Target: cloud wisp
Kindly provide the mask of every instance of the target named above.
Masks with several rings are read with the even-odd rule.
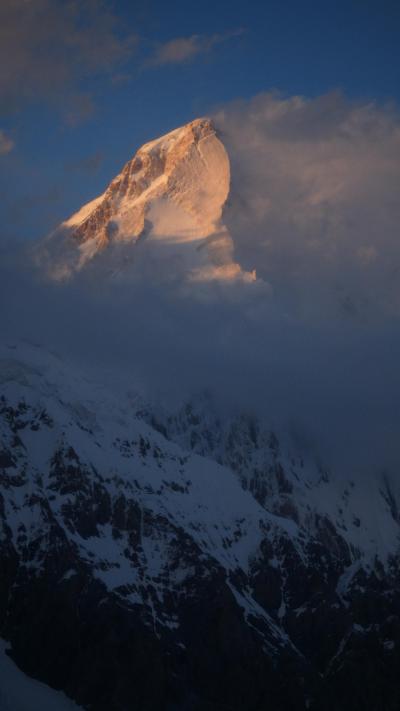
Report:
[[[158,67],[168,65],[177,65],[191,62],[197,57],[207,55],[217,46],[243,34],[245,29],[238,29],[222,33],[217,33],[210,35],[202,35],[196,34],[186,37],[178,37],[159,45],[151,56],[146,61],[145,66],[150,67]]]
[[[0,155],[4,155],[9,153],[13,150],[14,146],[14,142],[7,134],[4,130],[0,129]]]

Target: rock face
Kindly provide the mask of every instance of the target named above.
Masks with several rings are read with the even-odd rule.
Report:
[[[38,348],[18,347],[1,350],[0,455],[0,635],[10,641],[13,658],[25,672],[65,692],[79,704],[94,711],[164,711],[252,711],[302,709],[318,711],[397,711],[400,706],[398,675],[400,659],[399,493],[386,474],[366,483],[334,474],[280,434],[248,416],[222,422],[207,400],[184,404],[176,413],[165,413],[120,390],[103,386]]]
[[[228,155],[209,119],[198,119],[143,146],[114,179],[103,194],[83,207],[71,217],[41,246],[40,259],[45,261],[52,277],[56,279],[67,278],[87,265],[108,248],[113,247],[123,254],[125,261],[134,262],[144,249],[154,255],[167,250],[180,259],[184,270],[195,280],[238,278],[252,280],[254,275],[244,273],[234,261],[232,240],[222,221],[222,212],[229,193],[230,181],[230,167]]]

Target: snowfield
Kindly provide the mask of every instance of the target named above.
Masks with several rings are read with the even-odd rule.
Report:
[[[6,653],[8,646],[5,641],[0,640],[0,705],[1,711],[79,711],[79,707],[66,697],[62,692],[58,692],[50,688],[46,685],[42,683],[30,678],[19,669]]]

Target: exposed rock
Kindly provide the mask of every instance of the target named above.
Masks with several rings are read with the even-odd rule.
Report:
[[[228,155],[210,120],[203,117],[144,145],[111,182],[104,193],[83,207],[66,221],[40,245],[36,252],[37,260],[54,280],[66,279],[90,264],[120,279],[136,273],[135,266],[138,260],[142,271],[144,261],[150,256],[150,270],[154,269],[154,262],[158,257],[164,260],[166,251],[171,261],[185,278],[197,282],[213,279],[254,281],[255,275],[243,271],[233,258],[233,242],[222,220],[222,212],[230,189],[230,167]],[[100,257],[108,253],[104,263]]]
[[[320,466],[263,424],[242,416],[228,423],[215,415],[211,403],[185,404],[180,412],[166,414],[143,405],[139,416],[113,392],[103,399],[87,379],[38,350],[18,352],[20,370],[26,365],[24,380],[3,379],[0,425],[2,459],[0,465],[0,634],[10,641],[13,657],[22,670],[64,692],[91,711],[173,711],[251,711],[303,709],[318,711],[397,711],[400,704],[398,677],[400,646],[400,585],[395,486],[388,488],[377,477],[374,521],[362,511],[361,483],[337,485],[334,473],[322,480]],[[385,516],[386,548],[380,547],[375,528]],[[27,365],[36,362],[34,374]],[[357,516],[360,526],[350,526]]]

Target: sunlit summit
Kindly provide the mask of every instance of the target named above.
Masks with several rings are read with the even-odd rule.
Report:
[[[243,272],[233,257],[233,241],[223,222],[223,209],[230,190],[230,166],[228,154],[211,121],[206,118],[200,118],[142,146],[135,155],[112,181],[104,193],[87,204],[63,223],[46,242],[41,256],[49,260],[49,270],[54,279],[65,279],[83,268],[97,256],[111,247],[119,247],[119,257],[123,250],[125,267],[134,265],[138,250],[146,250],[153,255],[175,257],[190,280],[199,281],[212,279],[253,281],[256,275]],[[108,265],[113,264],[114,272],[120,272],[114,254],[107,257]]]

